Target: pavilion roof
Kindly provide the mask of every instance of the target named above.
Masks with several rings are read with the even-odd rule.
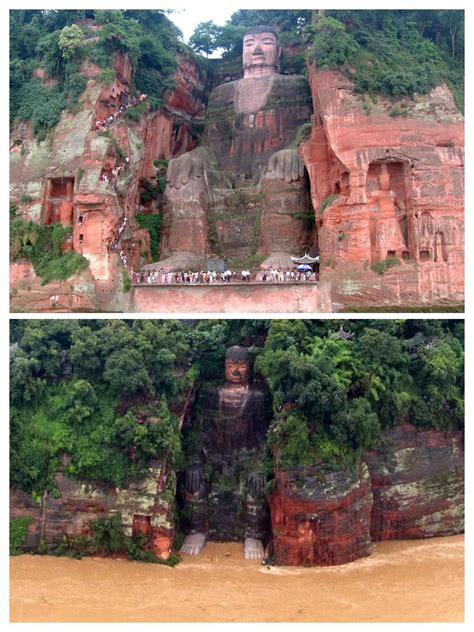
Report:
[[[307,253],[302,257],[294,257],[292,256],[291,258],[294,263],[303,264],[307,263],[308,264],[318,263],[320,259],[319,255],[315,257],[310,257]]]

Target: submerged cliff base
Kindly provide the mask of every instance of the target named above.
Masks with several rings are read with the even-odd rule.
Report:
[[[417,429],[409,424],[385,432],[382,447],[365,453],[357,468],[333,472],[323,463],[296,470],[275,472],[275,487],[268,498],[272,529],[266,536],[277,565],[329,566],[347,563],[371,554],[374,541],[427,538],[459,534],[464,532],[464,443],[462,433]],[[42,540],[49,545],[60,544],[66,534],[69,538],[91,537],[93,522],[99,517],[120,516],[125,536],[144,534],[149,549],[165,560],[171,552],[176,534],[175,507],[176,480],[174,472],[157,462],[149,470],[149,476],[126,489],[112,488],[90,482],[72,480],[58,472],[56,479],[59,497],[47,496],[38,504],[23,492],[12,489],[10,503],[11,516],[29,516],[33,519],[28,530],[26,549],[36,550]],[[225,513],[219,519],[225,522]]]

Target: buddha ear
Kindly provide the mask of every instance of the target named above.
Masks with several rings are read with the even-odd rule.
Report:
[[[280,65],[282,50],[282,48],[279,42],[278,41],[277,57],[277,61],[276,66],[278,71],[280,71]]]

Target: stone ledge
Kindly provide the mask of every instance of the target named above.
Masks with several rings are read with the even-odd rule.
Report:
[[[309,283],[305,284],[291,283],[274,284],[252,283],[233,283],[228,285],[134,285],[131,304],[133,312],[155,312],[168,313],[189,312],[210,313],[214,312],[225,313],[264,313],[279,312],[286,313],[331,312],[332,308],[328,285]]]

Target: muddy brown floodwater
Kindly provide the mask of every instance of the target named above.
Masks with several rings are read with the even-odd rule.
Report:
[[[80,560],[25,555],[11,558],[10,621],[15,622],[202,622],[373,622],[460,622],[464,615],[464,536],[454,536],[427,540],[376,543],[372,556],[343,566],[323,568],[265,567],[258,562],[242,559],[242,545],[209,543],[198,558],[187,556],[176,568],[121,560],[90,558]]]

